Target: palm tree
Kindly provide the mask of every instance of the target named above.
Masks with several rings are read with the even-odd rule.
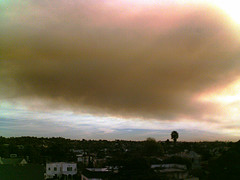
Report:
[[[177,140],[179,136],[179,135],[177,131],[172,131],[171,135],[171,139],[175,140],[174,141],[175,144]]]

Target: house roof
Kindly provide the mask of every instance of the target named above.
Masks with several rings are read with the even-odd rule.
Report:
[[[86,169],[82,172],[82,176],[83,175],[88,178],[105,178],[109,177],[112,173],[113,172],[105,171],[90,171]]]
[[[110,171],[106,168],[86,168],[86,170],[93,172],[107,172]]]
[[[78,163],[70,162],[49,162],[45,164],[48,165],[52,165],[50,164],[57,165],[64,165],[62,164],[67,165],[75,165]]]
[[[1,160],[3,164],[18,165],[19,164],[24,160],[25,162],[25,159],[21,158],[2,158]]]
[[[171,173],[182,172],[186,172],[188,171],[174,168],[169,168],[171,169],[167,169],[159,170],[159,172],[164,173]]]

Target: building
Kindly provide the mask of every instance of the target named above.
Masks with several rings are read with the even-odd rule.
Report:
[[[90,155],[84,154],[80,154],[76,155],[77,157],[77,162],[79,162],[86,166],[88,166],[90,164],[94,164],[95,163],[96,155],[94,154],[88,154]]]
[[[170,179],[174,179],[178,180],[187,178],[189,174],[188,175],[188,171],[186,165],[176,164],[158,164],[160,165],[154,164],[156,165],[151,165],[151,168],[155,170],[155,172],[159,173],[165,178]]]
[[[45,179],[50,178],[61,178],[62,176],[67,177],[72,177],[77,174],[77,164],[75,163],[59,162],[55,162],[51,163],[48,163],[46,164],[46,168]]]
[[[82,149],[71,149],[70,152],[76,153],[85,154],[85,151]]]
[[[171,168],[169,169],[165,169],[159,170],[159,173],[165,177],[167,177],[169,179],[179,180],[186,179],[188,176],[188,171],[186,170]]]
[[[200,155],[193,151],[187,151],[183,152],[177,155],[183,158],[186,158],[190,160],[192,164],[192,169],[197,169],[201,168],[200,161],[201,163],[201,157]]]

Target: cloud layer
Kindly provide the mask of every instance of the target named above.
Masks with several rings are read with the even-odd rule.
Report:
[[[196,100],[198,95],[205,91],[221,88],[236,79],[239,75],[239,63],[240,51],[238,31],[226,16],[213,8],[205,6],[199,7],[183,5],[159,5],[143,7],[130,4],[125,4],[103,1],[43,1],[10,2],[1,5],[0,19],[1,23],[0,42],[0,72],[1,78],[0,83],[2,99],[20,99],[28,102],[30,107],[36,106],[35,102],[39,99],[44,102],[45,109],[51,108],[72,109],[76,111],[84,111],[100,114],[109,114],[114,116],[151,118],[158,119],[200,118],[206,114],[218,114],[218,105],[211,103],[204,103]]]

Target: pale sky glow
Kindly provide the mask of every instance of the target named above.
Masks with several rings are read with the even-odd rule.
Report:
[[[235,103],[239,103],[240,101],[240,80],[237,80],[226,87],[222,89],[217,91],[217,92],[208,93],[201,95],[203,96],[199,98],[199,100],[204,101],[214,102],[223,104],[224,105]],[[240,108],[240,103],[239,106]]]
[[[198,100],[200,101],[207,102],[216,103],[221,106],[222,106],[222,113],[225,114],[221,116],[222,122],[223,122],[227,124],[231,124],[231,127],[237,127],[234,129],[229,129],[227,128],[223,131],[229,134],[231,134],[235,136],[239,136],[240,134],[239,128],[240,126],[240,120],[239,122],[240,116],[240,80],[238,80],[224,88],[216,92],[207,93],[200,96]]]
[[[240,12],[238,6],[239,8],[240,3],[239,1],[233,0],[214,0],[212,1],[208,1],[211,3],[215,4],[220,8],[226,12],[233,20],[239,24],[240,24]]]
[[[123,2],[128,3],[132,3],[134,4],[146,6],[146,5],[151,6],[165,4],[171,5],[182,4],[199,4],[199,5],[203,4],[207,4],[218,7],[219,8],[229,15],[236,23],[240,24],[240,12],[239,10],[240,2],[236,0],[123,0]]]
[[[124,119],[113,117],[109,117],[93,116],[89,114],[78,114],[68,111],[56,111],[51,113],[47,112],[29,111],[24,107],[20,107],[3,101],[0,105],[0,112],[1,116],[0,127],[1,132],[8,136],[22,136],[20,135],[31,136],[36,135],[40,137],[53,136],[57,137],[62,136],[75,139],[83,138],[92,139],[106,139],[111,140],[123,138],[127,140],[135,139],[136,140],[143,140],[149,137],[154,137],[159,140],[165,140],[170,138],[170,133],[172,129],[176,129],[180,132],[184,132],[179,139],[183,141],[199,141],[205,139],[197,138],[201,133],[204,133],[203,138],[209,138],[204,140],[217,140],[219,139],[228,140],[230,135],[234,135],[233,140],[237,140],[240,134],[238,130],[225,129],[221,132],[218,131],[219,126],[218,122],[210,124],[206,122],[200,122],[198,123],[187,120],[180,120],[180,122],[173,123],[168,121],[164,122],[160,122],[155,120],[149,121],[144,121],[140,119]],[[190,131],[193,136],[197,136],[193,139],[187,135]],[[239,122],[237,126],[240,126]],[[142,134],[138,134],[139,131]]]
[[[116,139],[143,140],[150,136],[160,140],[170,139],[170,131],[175,130],[180,131],[180,140],[184,141],[219,140],[230,140],[237,141],[240,137],[240,15],[239,7],[240,3],[236,0],[106,0],[102,1],[94,0],[30,0],[22,1],[12,0],[6,1],[2,0],[0,6],[0,136],[60,136],[78,139]]]

